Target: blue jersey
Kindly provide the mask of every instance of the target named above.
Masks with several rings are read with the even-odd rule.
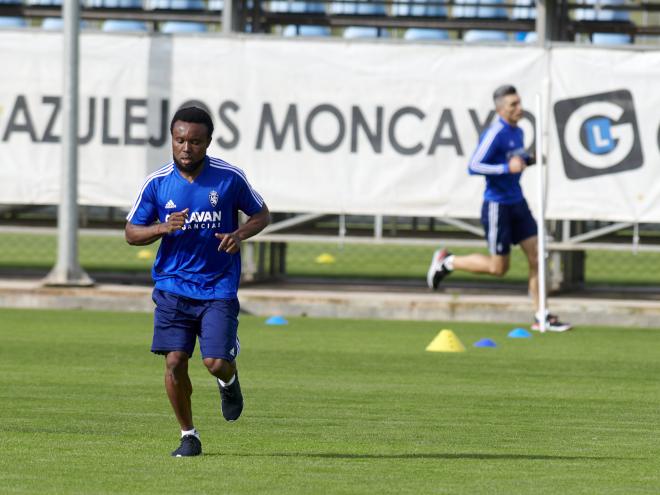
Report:
[[[508,165],[509,159],[515,155],[520,155],[525,161],[529,158],[524,148],[523,134],[522,129],[516,126],[512,126],[500,117],[481,135],[478,147],[470,159],[468,167],[470,175],[484,175],[486,179],[486,187],[483,200],[506,204],[513,204],[523,200],[523,194],[519,183],[521,175],[520,173],[510,173]]]
[[[234,232],[238,227],[238,209],[251,216],[259,212],[264,204],[263,199],[249,184],[242,170],[221,160],[206,156],[200,175],[191,183],[181,176],[174,163],[170,163],[148,176],[142,186],[137,199],[126,220],[135,225],[151,225],[157,220],[164,224],[170,214],[189,208],[188,217],[183,229],[163,236],[152,270],[155,288],[195,299],[231,299],[236,297],[241,273],[240,253],[230,254],[217,249],[220,242],[213,234]]]

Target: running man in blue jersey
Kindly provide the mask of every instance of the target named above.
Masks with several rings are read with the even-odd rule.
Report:
[[[128,244],[142,246],[161,240],[152,271],[154,282],[153,299],[156,305],[154,316],[154,331],[151,352],[165,356],[165,386],[168,397],[181,428],[180,446],[171,454],[180,458],[202,454],[200,436],[193,424],[191,401],[192,387],[188,372],[188,363],[198,339],[204,365],[217,381],[220,390],[222,414],[227,421],[237,421],[243,409],[243,398],[239,383],[236,362],[240,349],[237,333],[239,306],[237,293],[241,272],[240,243],[258,233],[269,224],[269,211],[260,195],[250,186],[242,170],[223,161],[206,155],[213,134],[213,123],[207,112],[194,106],[177,110],[171,123],[173,161],[147,177],[127,218],[125,236]],[[250,217],[242,226],[238,221],[239,209]]]
[[[555,314],[539,315],[538,267],[537,262],[537,226],[521,190],[520,183],[521,174],[533,161],[524,149],[523,130],[517,125],[523,114],[520,98],[514,86],[506,85],[495,90],[493,97],[498,118],[482,135],[477,148],[469,161],[469,174],[482,175],[487,179],[481,215],[481,221],[484,227],[490,255],[476,254],[457,256],[442,248],[435,252],[427,274],[427,283],[430,289],[436,289],[443,278],[455,270],[502,276],[509,270],[511,244],[519,244],[527,258],[529,266],[529,290],[532,296],[535,312],[532,329],[540,329],[539,319],[545,317],[547,331],[565,331],[571,328],[569,324],[561,322]]]

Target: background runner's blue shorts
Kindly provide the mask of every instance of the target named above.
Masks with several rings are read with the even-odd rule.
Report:
[[[237,335],[239,306],[238,299],[199,300],[189,298],[154,288],[152,298],[156,305],[154,313],[154,332],[151,351],[157,354],[166,354],[171,351],[185,351],[191,357],[198,337],[201,353],[203,358],[220,358],[232,362],[241,350]]]
[[[522,202],[511,204],[506,204],[489,201],[484,201],[482,208],[481,221],[485,231],[490,254],[505,255],[510,254],[511,244],[517,244],[529,238],[537,235],[537,225],[524,198]]]

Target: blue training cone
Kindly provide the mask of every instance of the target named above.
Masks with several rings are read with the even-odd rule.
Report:
[[[288,324],[288,322],[284,317],[280,316],[273,316],[269,318],[264,322],[268,325],[284,325]]]
[[[486,338],[485,338],[478,341],[473,344],[474,347],[489,347],[493,348],[498,346],[496,344],[493,340]]]
[[[516,328],[509,332],[508,337],[513,338],[530,338],[533,336],[530,332],[523,328]]]

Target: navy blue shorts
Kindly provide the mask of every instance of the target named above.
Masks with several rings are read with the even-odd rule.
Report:
[[[484,201],[482,208],[481,221],[485,231],[490,254],[509,255],[511,248],[511,244],[517,244],[529,238],[537,235],[537,225],[524,198],[522,202],[511,204],[505,204],[489,201]]]
[[[220,358],[232,362],[240,353],[240,346],[237,334],[240,305],[237,299],[196,300],[154,288],[152,298],[156,305],[154,313],[154,332],[151,351],[157,354],[166,354],[171,351],[184,351],[191,357],[195,347],[196,339],[199,339],[201,353],[203,358]]]

